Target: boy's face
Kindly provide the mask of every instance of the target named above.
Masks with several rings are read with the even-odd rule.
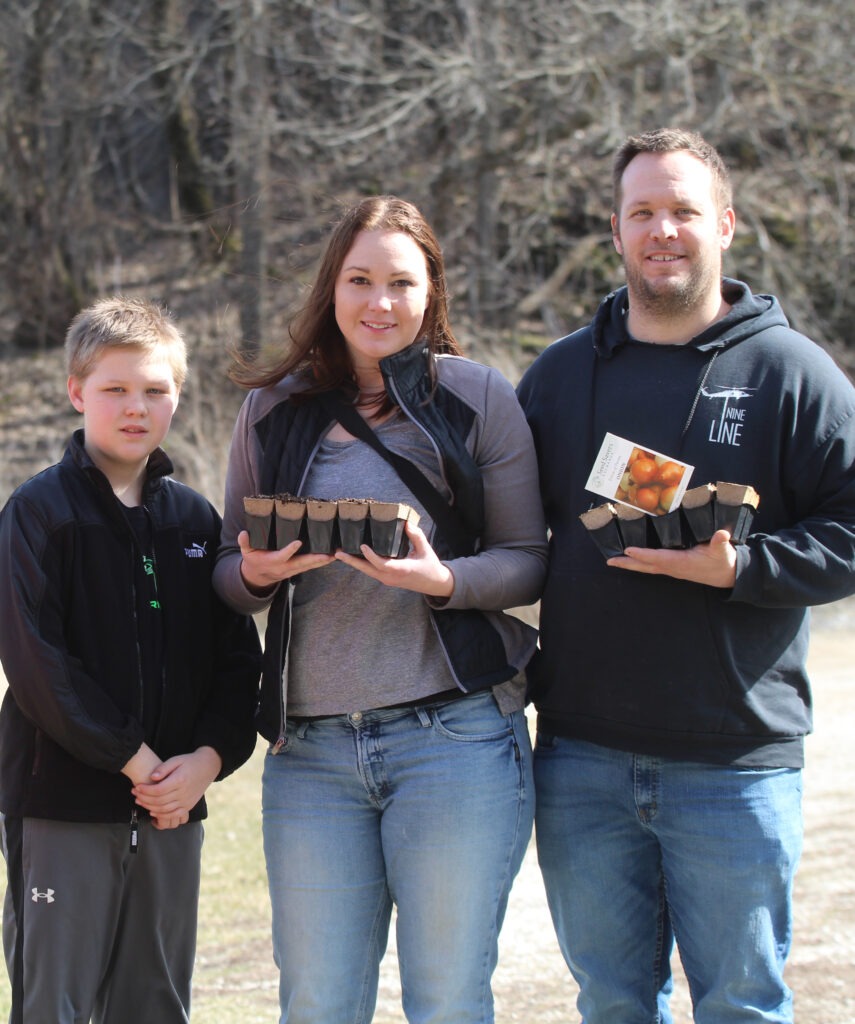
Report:
[[[69,397],[75,409],[83,414],[86,450],[97,466],[111,479],[142,471],[150,454],[165,438],[178,402],[178,392],[170,363],[156,352],[147,354],[140,349],[105,348],[88,375],[83,379],[73,376],[68,379]]]

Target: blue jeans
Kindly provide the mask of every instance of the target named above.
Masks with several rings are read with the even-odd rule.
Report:
[[[678,762],[627,753],[579,741],[538,734],[534,757],[537,800],[536,828],[538,856],[561,950],[580,988],[577,1006],[585,1024],[671,1024],[668,998],[673,988],[669,963],[675,937],[689,985],[697,1024],[733,1024],[747,1022],[792,1022],[792,995],[781,976],[791,941],[791,887],[802,847],[801,774],[799,769],[768,768],[751,769]]]
[[[498,937],[512,883],[531,835],[534,797],[530,745],[523,711],[503,716],[490,692],[427,707],[370,711],[288,724],[286,743],[279,754],[266,756],[263,777],[263,834],[272,909],[274,956],[280,971],[281,1023],[300,1024],[367,1024],[374,1014],[380,963],[386,947],[393,903],[397,906],[397,944],[404,1010],[410,1024],[488,1024],[494,1020],[491,977],[497,961]]]

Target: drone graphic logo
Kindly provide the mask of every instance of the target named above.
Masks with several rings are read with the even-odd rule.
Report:
[[[716,391],[711,391],[704,387],[700,390],[704,397],[711,400],[723,399],[722,411],[718,418],[711,421],[708,440],[715,443],[737,446],[741,444],[740,436],[744,425],[745,409],[729,407],[729,402],[752,397],[757,388],[724,387]]]

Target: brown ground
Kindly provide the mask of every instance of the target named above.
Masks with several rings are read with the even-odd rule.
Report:
[[[805,783],[805,840],[803,857],[796,882],[794,943],[786,977],[796,993],[796,1024],[853,1024],[855,1020],[855,858],[853,854],[855,807],[855,773],[850,757],[855,720],[855,688],[851,666],[855,640],[855,599],[817,615],[810,660],[815,702],[815,734],[809,739]],[[576,989],[558,952],[532,844],[513,890],[500,944],[500,961],[494,979],[497,1024],[575,1024],[579,1019],[575,1009]],[[268,917],[259,838],[253,858],[258,876],[239,883],[256,897],[242,931],[229,920],[219,922],[211,935],[202,930],[194,986],[194,1017],[201,1024],[219,1024],[224,1020],[276,1020],[275,971],[271,959]],[[382,968],[380,995],[374,1024],[403,1024],[393,934]],[[673,1002],[675,1024],[691,1022],[691,1008],[686,986],[675,954],[676,989]],[[253,827],[257,832],[258,770],[238,773],[233,784],[244,787]],[[240,842],[218,821],[205,846],[219,842],[244,848],[252,835],[243,823]],[[203,895],[203,909],[216,910],[224,877],[207,878],[210,891]],[[246,851],[235,864],[224,869],[234,886],[245,868]],[[242,1001],[245,994],[245,1007],[237,1017],[231,1009],[225,1017],[223,999]],[[0,1007],[8,1001],[5,972],[0,972]]]
[[[853,1024],[855,1020],[855,846],[855,771],[850,757],[855,729],[855,675],[851,667],[855,648],[855,603],[816,614],[810,662],[815,698],[815,734],[808,740],[805,779],[805,846],[796,886],[794,943],[786,975],[796,994],[796,1024]],[[575,1006],[576,989],[558,952],[532,846],[515,885],[501,939],[501,956],[494,980],[497,1023],[545,1024],[578,1022]],[[381,995],[374,1024],[402,1024],[393,940],[384,962]],[[675,1024],[692,1021],[691,1006],[685,982],[675,956],[676,989],[673,1001]]]
[[[796,993],[797,1024],[853,1024],[855,1020],[855,858],[853,852],[855,809],[855,770],[849,757],[855,732],[855,677],[851,667],[855,636],[855,603],[855,599],[816,613],[811,662],[816,708],[815,735],[808,741],[805,786],[805,848],[796,886],[794,943],[787,976]],[[494,980],[498,1023],[546,1024],[576,1022],[575,989],[556,946],[534,852],[531,847],[514,888],[502,936],[500,961]],[[51,352],[34,363],[11,358],[0,363],[0,386],[5,404],[0,417],[0,436],[7,457],[0,469],[0,500],[27,475],[58,457],[68,433],[77,423],[62,395],[61,355]],[[206,944],[202,934],[195,980],[194,1017],[201,1024],[223,1022],[221,995],[231,985],[221,964],[240,958],[240,979],[231,988],[246,990],[249,1006],[237,1020],[274,1020],[275,986],[262,878],[251,881],[258,900],[244,946],[237,943],[232,923]],[[381,993],[374,1024],[402,1024],[393,936],[383,967]],[[202,386],[189,390],[179,407],[185,421],[173,435],[194,441]],[[690,1002],[675,957],[677,988],[673,1002],[676,1024],[691,1021]],[[248,769],[235,777],[234,786],[247,786],[247,804],[255,808],[258,798],[258,778]],[[227,435],[215,442],[207,431],[199,452],[227,450]],[[192,446],[176,442],[176,460],[193,469]],[[223,830],[215,815],[209,847]],[[7,981],[0,970],[0,1008],[6,996]],[[228,430],[234,418],[230,411],[219,418]],[[204,490],[204,481],[182,474]],[[209,494],[219,494],[219,487],[209,486]],[[6,880],[0,875],[0,895]],[[216,891],[217,877],[209,884]]]
[[[853,1024],[855,1020],[855,865],[852,822],[855,815],[855,770],[850,759],[855,712],[855,691],[851,666],[855,635],[855,599],[817,616],[810,660],[816,707],[816,732],[808,742],[808,761],[805,777],[805,848],[796,886],[794,943],[787,976],[796,993],[797,1024]],[[271,1021],[276,1019],[275,970],[271,960],[268,914],[258,830],[259,768],[232,776],[249,810],[233,832],[213,796],[213,823],[205,844],[211,854],[215,844],[238,850],[235,862],[225,859],[218,875],[208,871],[202,909],[215,919],[202,928],[194,984],[194,1019],[200,1024],[220,1024],[224,1021]],[[575,987],[558,952],[532,845],[514,887],[500,945],[500,961],[494,979],[497,1024],[576,1024]],[[403,1024],[393,935],[382,969],[380,997],[374,1024]],[[677,987],[673,1001],[675,1024],[691,1022],[691,1007],[675,955]],[[222,886],[241,889],[240,910],[224,905]],[[0,971],[0,1007],[8,1000],[6,979]],[[258,847],[248,857],[247,845]]]
[[[816,612],[811,664],[816,706],[816,734],[809,740],[805,785],[805,848],[796,886],[794,943],[787,976],[796,993],[797,1024],[855,1024],[855,858],[853,852],[855,809],[855,770],[849,756],[855,732],[855,675],[851,668],[855,636],[855,601]],[[556,946],[534,852],[531,847],[515,885],[501,939],[501,957],[494,981],[498,1024],[576,1023],[575,988]],[[3,502],[13,486],[60,455],[65,438],[77,421],[65,400],[61,353],[50,352],[36,359],[8,358],[0,362],[0,390],[4,397],[0,426],[5,458],[0,468],[0,498]],[[234,922],[221,922],[221,934],[200,934],[199,958],[195,975],[194,1018],[201,1024],[222,1024],[225,993],[246,992],[248,1004],[240,1016],[228,1016],[228,1020],[275,1020],[275,976],[271,957],[263,879],[243,881],[254,895],[240,942]],[[226,451],[233,416],[234,395],[215,396],[223,408],[214,421],[224,432],[221,438],[211,436],[211,418],[203,417],[202,398],[216,390],[194,353],[195,374],[178,410],[181,418],[172,436],[182,477],[214,496],[222,489],[199,474],[206,468],[217,481],[223,468],[210,465],[210,451]],[[393,937],[383,966],[381,992],[374,1024],[403,1024]],[[248,768],[228,782],[245,790],[253,827],[257,824],[258,776]],[[676,991],[673,1002],[676,1024],[691,1022],[690,1004],[675,956]],[[216,797],[211,797],[215,809],[206,848],[231,836],[216,813]],[[217,910],[217,886],[238,884],[230,874],[228,884],[215,875],[209,881],[211,896],[203,895],[203,909]],[[242,849],[253,841],[249,832],[231,837]],[[0,969],[0,1007],[5,1002],[8,983]],[[520,376],[514,365],[499,366],[512,380]],[[232,981],[227,972],[238,961],[238,980]],[[217,345],[222,332],[212,327],[208,333]],[[262,875],[260,845],[253,860]],[[228,870],[237,875],[244,868],[228,863]],[[0,896],[6,885],[0,864]]]

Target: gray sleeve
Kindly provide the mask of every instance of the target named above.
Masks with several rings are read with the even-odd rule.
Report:
[[[252,391],[246,398],[239,412],[231,440],[225,487],[223,523],[218,553],[213,575],[213,584],[216,592],[229,607],[242,614],[255,614],[268,608],[275,593],[275,589],[263,597],[258,597],[248,589],[240,573],[242,558],[237,540],[238,535],[244,528],[243,497],[259,494],[261,449],[251,425],[258,420],[259,391]]]
[[[546,531],[539,490],[537,462],[531,433],[512,386],[497,370],[490,369],[477,383],[484,389],[479,397],[481,411],[473,431],[471,448],[482,473],[485,499],[485,527],[480,551],[473,556],[448,560],[446,564],[454,575],[454,593],[441,607],[464,609],[501,610],[533,603],[540,598],[546,575],[547,549]]]

